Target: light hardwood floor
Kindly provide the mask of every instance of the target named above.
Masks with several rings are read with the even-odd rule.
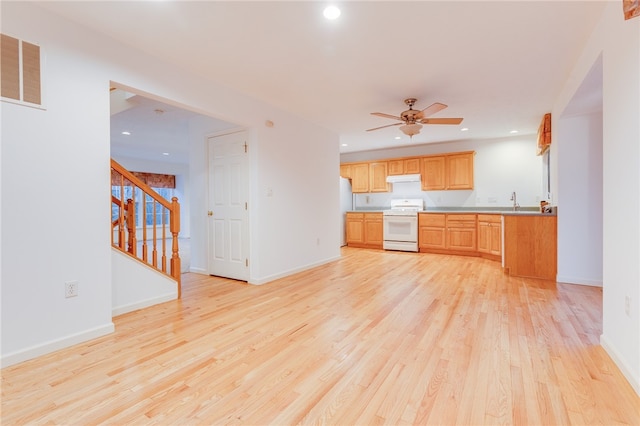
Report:
[[[116,317],[114,334],[2,370],[2,424],[245,424],[249,425],[332,424],[354,425],[389,424],[522,424],[539,425],[562,424],[640,424],[640,401],[601,346],[601,289],[505,276],[498,262],[474,258],[344,248],[341,260],[258,287],[230,280],[193,274],[183,274],[183,299]]]

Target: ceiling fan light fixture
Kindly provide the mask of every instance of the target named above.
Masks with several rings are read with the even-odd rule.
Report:
[[[405,134],[411,137],[417,134],[419,134],[422,127],[422,125],[415,123],[411,123],[413,124],[406,124],[402,126],[400,126],[400,130]]]

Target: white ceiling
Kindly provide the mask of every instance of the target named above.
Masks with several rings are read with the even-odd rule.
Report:
[[[321,15],[326,1],[173,1],[40,2],[44,7],[153,55],[291,112],[340,134],[341,153],[413,144],[458,140],[508,137],[512,129],[521,134],[535,134],[542,117],[552,106],[605,6],[606,1],[336,1],[343,14],[336,20],[328,21]],[[422,109],[435,102],[447,104],[447,108],[432,117],[465,117],[460,126],[426,125],[412,141],[395,126],[368,133],[365,129],[391,124],[393,120],[372,116],[371,111],[398,115],[407,108],[402,101],[408,97],[418,98],[415,109]],[[119,124],[143,127],[145,118],[154,122],[174,116],[184,121],[183,113],[156,115],[133,110],[120,113]],[[148,111],[156,106],[141,102]]]

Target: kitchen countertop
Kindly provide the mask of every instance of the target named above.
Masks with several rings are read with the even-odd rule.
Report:
[[[419,213],[459,213],[482,214],[518,215],[519,216],[557,216],[557,207],[553,207],[552,213],[541,213],[538,207],[522,207],[517,212],[509,208],[499,207],[494,208],[490,207],[484,207],[481,206],[477,207],[430,207]],[[363,208],[358,208],[348,212],[361,213],[381,213],[389,208],[377,207]]]

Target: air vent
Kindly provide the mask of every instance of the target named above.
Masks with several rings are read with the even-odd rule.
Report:
[[[42,105],[41,94],[40,46],[14,38],[1,33],[1,88],[0,90],[2,98],[38,105]]]

